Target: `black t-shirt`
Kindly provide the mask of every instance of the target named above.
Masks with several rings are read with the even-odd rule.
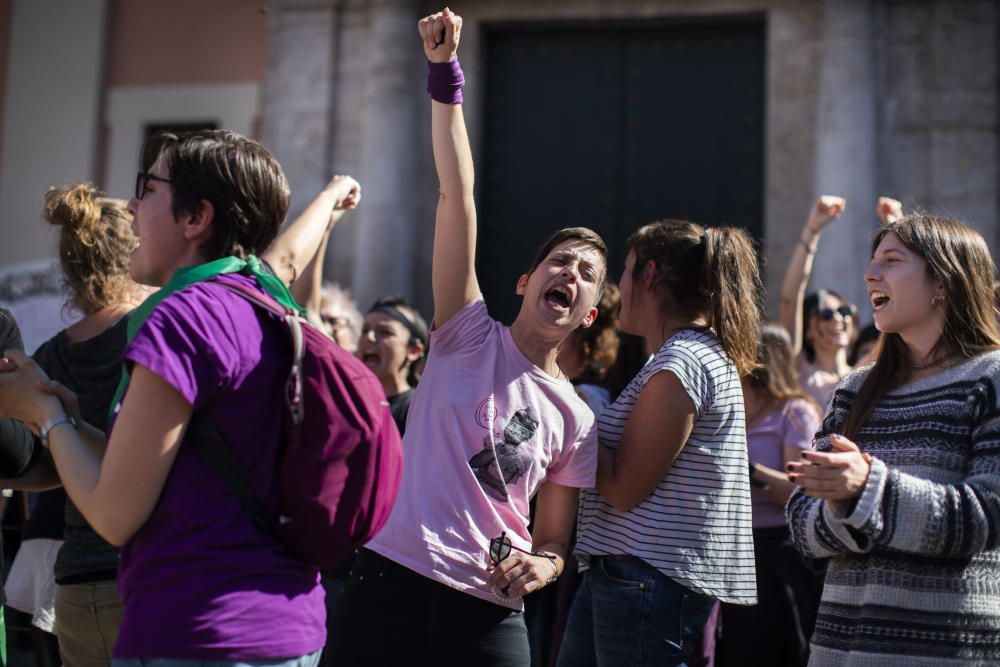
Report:
[[[24,474],[33,465],[35,453],[42,450],[41,446],[35,447],[35,436],[21,423],[5,418],[0,418],[0,478],[15,478]],[[13,317],[9,311],[0,308],[0,350],[15,349],[23,351],[23,341],[19,330]],[[0,571],[3,571],[3,556],[2,541],[0,541]],[[0,603],[5,602],[5,596],[0,586]]]
[[[415,389],[410,389],[393,396],[388,397],[390,411],[396,424],[401,436],[405,433],[405,428],[409,406]]]
[[[5,418],[0,418],[0,478],[15,478],[24,474],[33,461],[35,437],[22,423]],[[20,332],[14,319],[10,312],[0,308],[0,350],[15,349],[23,352],[23,343]]]
[[[77,393],[82,418],[97,429],[107,432],[109,409],[121,375],[121,358],[127,343],[127,316],[101,333],[86,340],[73,342],[62,332],[42,344],[32,357],[50,377]],[[60,529],[64,542],[55,564],[56,581],[61,584],[70,584],[112,580],[116,577],[119,554],[118,549],[105,541],[92,529],[73,502],[66,497],[61,504],[65,509],[65,529]]]

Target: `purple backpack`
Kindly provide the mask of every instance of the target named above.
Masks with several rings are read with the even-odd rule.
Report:
[[[282,411],[284,441],[278,462],[279,516],[270,516],[250,489],[234,453],[208,419],[196,413],[190,427],[199,452],[241,500],[256,524],[300,560],[325,570],[341,563],[356,549],[373,537],[386,522],[398,494],[402,472],[402,449],[398,430],[393,420],[380,381],[359,360],[268,295],[243,284],[216,277],[214,281],[285,322],[292,342],[292,364],[285,388],[285,405]]]

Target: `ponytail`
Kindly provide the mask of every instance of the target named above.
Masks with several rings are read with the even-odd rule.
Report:
[[[728,355],[742,376],[751,373],[757,366],[758,329],[761,321],[760,297],[763,291],[756,255],[748,234],[743,229],[731,227],[721,227],[706,231],[706,251],[702,274],[709,324],[715,331]]]
[[[636,231],[627,242],[627,251],[635,253],[634,278],[638,279],[644,266],[651,261],[655,264],[663,286],[667,288],[677,307],[692,316],[704,315],[720,340],[723,348],[742,376],[757,368],[758,329],[761,319],[761,297],[763,290],[756,256],[749,236],[745,230],[731,227],[707,228],[685,221],[668,219],[649,224]]]

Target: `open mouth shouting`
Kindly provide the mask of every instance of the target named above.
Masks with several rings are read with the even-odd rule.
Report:
[[[551,288],[544,293],[544,299],[547,306],[559,310],[568,310],[572,302],[572,295],[569,289],[564,286],[556,286]]]
[[[885,293],[877,290],[872,290],[869,295],[874,313],[881,310],[889,303],[890,299]]]

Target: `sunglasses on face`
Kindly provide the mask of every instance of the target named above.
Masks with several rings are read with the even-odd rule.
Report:
[[[829,308],[823,308],[819,310],[817,314],[820,320],[825,321],[832,320],[836,314],[840,314],[843,319],[854,318],[854,312],[852,308],[846,305],[842,305],[835,309]]]
[[[148,191],[150,181],[153,181],[165,183],[171,183],[170,179],[166,179],[147,172],[138,172],[137,175],[134,194],[136,200],[142,200]]]

